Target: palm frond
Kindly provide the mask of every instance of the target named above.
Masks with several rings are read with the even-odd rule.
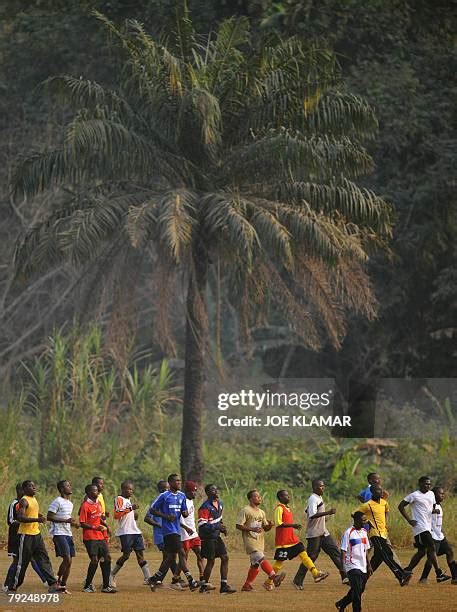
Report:
[[[25,234],[21,236],[16,243],[13,255],[13,262],[16,278],[21,279],[28,278],[36,272],[48,269],[64,261],[64,255],[57,238],[59,223],[63,217],[69,216],[67,211],[56,211],[53,215],[29,228]]]
[[[68,104],[73,108],[77,110],[82,108],[95,109],[98,107],[104,107],[123,115],[133,116],[134,112],[126,100],[117,91],[113,90],[107,89],[98,83],[82,77],[77,78],[70,75],[60,75],[47,78],[40,86],[60,104]]]
[[[156,211],[157,201],[160,196],[151,197],[138,206],[130,207],[127,214],[126,229],[128,235],[131,243],[134,248],[142,248],[151,236],[157,224],[157,215]]]
[[[328,337],[335,348],[339,348],[346,332],[346,319],[343,306],[338,299],[333,280],[334,276],[334,270],[323,264],[321,260],[304,256],[298,256],[295,270],[294,279],[298,287],[302,289],[304,293],[303,299],[313,313],[314,317],[322,331],[322,335]]]
[[[176,21],[173,36],[174,47],[181,60],[184,62],[188,62],[192,57],[194,51],[197,47],[197,36],[191,19],[188,11],[187,2],[184,2],[176,7]]]
[[[11,182],[11,189],[13,197],[16,199],[23,197],[32,197],[39,193],[62,183],[64,176],[72,183],[77,181],[79,174],[75,167],[67,167],[65,156],[63,149],[57,149],[47,152],[34,152],[26,156],[22,156],[17,159],[12,175]]]
[[[352,177],[356,177],[369,172],[373,169],[373,160],[363,146],[343,136],[339,139],[328,136],[307,138],[297,133],[290,133],[286,130],[271,131],[263,137],[256,139],[250,144],[239,147],[234,147],[229,154],[226,161],[230,173],[234,175],[241,184],[265,180],[269,182],[276,180],[286,180],[292,175],[295,180],[328,180],[336,176],[346,175]]]
[[[301,126],[299,122],[306,114],[307,109],[312,109],[323,94],[341,80],[334,54],[313,44],[307,44],[297,38],[286,40],[278,40],[277,44],[265,47],[256,61],[258,62],[249,113],[247,118],[251,129],[257,131],[266,127],[294,129]]]
[[[252,260],[254,252],[260,245],[259,237],[254,227],[246,217],[246,205],[236,194],[220,193],[207,194],[201,198],[201,207],[200,212],[202,225],[207,236],[218,241],[228,241],[233,250],[235,247],[239,254],[243,255],[245,263],[249,265]]]
[[[216,36],[209,38],[206,51],[206,61],[204,65],[205,83],[209,90],[220,99],[223,100],[234,82],[236,81],[240,68],[245,62],[245,55],[239,48],[247,43],[250,26],[249,21],[246,17],[233,17],[223,21],[219,26]]]
[[[65,256],[73,265],[77,266],[94,260],[105,243],[116,236],[120,237],[124,232],[124,222],[129,202],[124,198],[112,198],[106,199],[98,198],[93,201],[92,206],[84,209],[76,210],[69,221],[68,226],[58,233],[58,242]]]
[[[356,137],[360,139],[369,139],[374,137],[377,132],[378,124],[373,108],[361,97],[348,93],[331,90],[319,98],[311,112],[306,113],[301,124],[301,129],[310,134],[329,134],[333,136],[340,136]]]
[[[338,298],[345,308],[357,313],[361,314],[369,320],[373,320],[376,316],[378,303],[377,302],[372,284],[366,269],[358,262],[352,259],[342,258],[339,262],[334,272],[333,280]]]
[[[316,350],[321,347],[321,341],[317,328],[310,311],[304,303],[300,303],[294,293],[289,287],[275,267],[269,261],[259,265],[257,273],[269,278],[270,286],[269,292],[273,301],[280,310],[291,329],[300,339],[306,346]]]
[[[184,263],[185,254],[189,254],[189,250],[192,243],[194,226],[196,225],[196,207],[197,199],[196,194],[192,191],[184,189],[180,189],[167,192],[163,194],[157,204],[156,211],[157,219],[156,238],[165,253],[169,253],[171,258],[178,264]]]
[[[249,212],[249,221],[256,231],[262,250],[266,253],[273,259],[277,259],[286,269],[292,269],[294,264],[292,240],[292,237],[286,226],[281,223],[278,218],[277,211],[270,206],[271,202],[264,202],[260,199],[255,197],[242,198],[247,205]]]
[[[392,213],[391,207],[372,191],[368,189],[359,187],[353,182],[344,178],[338,183],[332,180],[329,184],[297,181],[287,181],[279,185],[276,195],[280,200],[293,203],[305,201],[316,211],[328,214],[337,211],[347,219],[357,224],[369,226],[382,235],[389,235]]]

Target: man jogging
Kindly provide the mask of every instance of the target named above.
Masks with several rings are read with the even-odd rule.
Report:
[[[264,532],[270,531],[274,524],[272,521],[267,520],[265,513],[260,507],[262,500],[260,494],[257,490],[251,490],[247,494],[249,504],[242,509],[237,518],[236,528],[242,532],[242,534],[245,551],[249,556],[250,560],[250,568],[245,582],[241,590],[249,592],[253,590],[253,583],[261,569],[266,573],[267,577],[273,581],[272,586],[269,581],[263,585],[268,590],[272,590],[273,586],[279,587],[285,577],[285,572],[277,574],[269,562],[265,557],[264,552]]]
[[[220,533],[227,535],[227,530],[225,526],[222,522],[223,505],[219,498],[218,488],[213,484],[208,484],[205,488],[207,498],[200,507],[198,513],[198,524],[199,534],[202,544],[201,549],[202,557],[206,559],[206,564],[203,575],[204,581],[200,588],[200,593],[207,593],[215,589],[209,582],[214,563],[217,556],[221,559],[220,572],[221,579],[220,586],[220,594],[231,594],[237,591],[229,586],[227,581],[228,577],[229,556],[225,544],[222,539]]]
[[[346,596],[336,602],[335,605],[339,612],[344,612],[347,606],[352,605],[353,612],[361,612],[362,608],[361,602],[363,593],[368,579],[372,572],[368,556],[368,552],[370,545],[367,533],[363,526],[363,513],[357,510],[353,515],[353,526],[347,529],[344,534],[341,543],[341,547],[342,565],[348,577],[350,585],[350,589]]]
[[[431,490],[431,479],[427,476],[423,476],[418,480],[419,488],[405,497],[399,504],[398,509],[407,522],[411,525],[413,531],[415,543],[418,550],[410,561],[404,571],[411,572],[423,557],[425,552],[429,561],[434,568],[437,582],[443,582],[451,579],[439,567],[435,550],[435,546],[431,532],[432,526],[432,514],[436,512],[435,507],[436,503],[435,496]],[[405,511],[407,505],[411,505],[412,515],[411,519]]]
[[[324,481],[315,478],[312,482],[312,488],[313,492],[307,501],[305,512],[308,518],[306,535],[307,541],[307,547],[306,551],[309,557],[313,562],[316,561],[320,553],[321,549],[328,555],[338,570],[344,584],[348,583],[345,573],[342,567],[340,550],[337,544],[326,528],[326,517],[336,514],[336,510],[332,508],[326,511],[323,495],[325,488]],[[293,583],[298,590],[302,590],[304,579],[308,570],[305,565],[301,564],[294,578]]]
[[[444,488],[437,486],[432,489],[436,499],[435,510],[436,512],[432,514],[432,526],[431,531],[435,546],[437,556],[445,555],[448,566],[451,572],[452,584],[457,585],[457,565],[454,559],[454,553],[452,547],[445,536],[442,530],[443,520],[443,510],[442,505],[445,495]],[[421,576],[419,582],[423,584],[427,583],[427,579],[432,566],[427,559]]]
[[[400,586],[404,586],[409,580],[412,572],[406,571],[398,564],[394,558],[393,550],[388,539],[388,532],[387,523],[389,511],[389,507],[388,502],[382,496],[383,491],[380,485],[371,485],[371,499],[360,506],[358,510],[362,512],[364,516],[364,521],[368,522],[370,526],[369,534],[371,543],[374,548],[374,554],[371,560],[371,566],[373,573],[384,562],[394,575],[399,582]]]
[[[39,511],[39,506],[36,496],[36,485],[32,480],[27,480],[22,483],[23,496],[20,500],[17,514],[19,542],[18,554],[14,562],[14,566],[7,585],[9,592],[14,592],[23,582],[27,568],[32,559],[37,563],[49,587],[49,593],[65,592],[65,587],[60,587],[57,582],[51,564],[40,530],[40,524],[45,523],[46,519]]]

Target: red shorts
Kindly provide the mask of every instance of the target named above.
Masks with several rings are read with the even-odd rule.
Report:
[[[200,547],[201,545],[201,540],[199,536],[194,537],[187,540],[182,541],[183,548],[186,552],[196,547]]]

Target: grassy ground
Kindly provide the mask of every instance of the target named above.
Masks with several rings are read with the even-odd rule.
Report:
[[[86,611],[119,609],[132,610],[198,609],[210,606],[212,610],[245,610],[250,612],[294,610],[306,607],[316,612],[334,610],[334,602],[346,592],[347,587],[341,585],[338,572],[324,554],[319,558],[317,566],[332,573],[326,581],[316,585],[307,576],[304,591],[298,593],[290,583],[297,568],[297,561],[285,562],[286,579],[282,586],[273,592],[267,592],[262,588],[263,576],[259,575],[253,593],[238,592],[229,596],[222,596],[216,591],[204,596],[198,593],[176,592],[166,588],[153,593],[143,584],[142,575],[132,558],[117,577],[118,593],[111,595],[99,593],[91,594],[81,593],[81,586],[86,572],[87,558],[84,552],[80,550],[75,560],[69,582],[70,595],[62,596],[62,604],[45,605],[47,610],[71,610]],[[456,610],[457,586],[449,583],[436,584],[432,578],[426,586],[418,585],[419,569],[408,587],[400,588],[393,575],[382,565],[368,584],[363,600],[364,612],[385,612],[389,610],[400,610],[410,612],[428,612],[433,608],[444,612]],[[230,561],[229,583],[239,590],[244,582],[248,566],[246,554],[232,553]],[[25,583],[20,591],[27,593],[45,593],[43,587],[37,580],[33,571],[28,570]],[[33,604],[26,606],[9,604],[7,596],[0,594],[0,610],[28,610]],[[152,570],[158,566],[159,556],[157,552],[148,549],[147,556]],[[0,573],[4,576],[8,562],[5,553],[0,560]],[[400,556],[404,563],[413,555],[413,549],[401,551]],[[101,580],[98,572],[94,585],[98,586]],[[216,565],[213,583],[218,585]],[[195,562],[191,558],[191,569],[196,572]],[[53,557],[54,568],[58,567]]]

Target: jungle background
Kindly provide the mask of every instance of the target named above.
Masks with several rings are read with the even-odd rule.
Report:
[[[115,289],[95,298],[98,279],[94,274],[92,291],[82,288],[82,273],[63,263],[25,280],[17,277],[12,257],[19,237],[51,207],[52,193],[17,202],[9,187],[18,156],[51,145],[66,119],[40,91],[39,84],[52,75],[69,74],[111,83],[114,58],[109,42],[91,13],[94,8],[118,24],[125,18],[138,19],[150,32],[164,29],[174,19],[176,2],[163,0],[74,2],[35,0],[27,3],[5,0],[0,6],[0,213],[0,353],[1,407],[0,490],[5,505],[16,481],[32,477],[48,497],[56,480],[67,476],[79,491],[93,475],[102,473],[113,496],[122,478],[132,477],[143,499],[152,498],[153,483],[178,468],[182,402],[184,317],[176,332],[176,352],[171,355],[159,347],[153,322],[158,287],[138,276],[132,299],[119,306]],[[285,323],[273,320],[253,331],[250,347],[243,346],[228,304],[222,303],[221,329],[214,332],[207,378],[244,372],[269,377],[329,377],[339,380],[381,378],[455,378],[457,365],[456,174],[457,13],[454,2],[332,0],[271,2],[264,0],[188,1],[197,29],[206,33],[233,14],[248,16],[254,34],[274,33],[316,40],[337,55],[349,91],[362,96],[374,107],[379,123],[378,135],[368,146],[376,167],[362,182],[395,207],[394,232],[389,252],[371,258],[370,273],[379,305],[375,321],[352,315],[340,351],[328,344],[315,352],[297,342]],[[256,485],[273,494],[276,485],[292,487],[302,499],[316,474],[327,480],[331,498],[345,498],[348,505],[365,483],[366,472],[377,469],[391,492],[410,492],[423,472],[453,491],[457,488],[456,440],[444,430],[439,436],[419,439],[340,438],[324,433],[301,439],[264,444],[209,431],[204,434],[205,481],[216,481],[234,506],[241,503],[243,489]],[[451,430],[457,419],[456,397],[447,397],[438,407]],[[183,311],[182,300],[169,308]]]

